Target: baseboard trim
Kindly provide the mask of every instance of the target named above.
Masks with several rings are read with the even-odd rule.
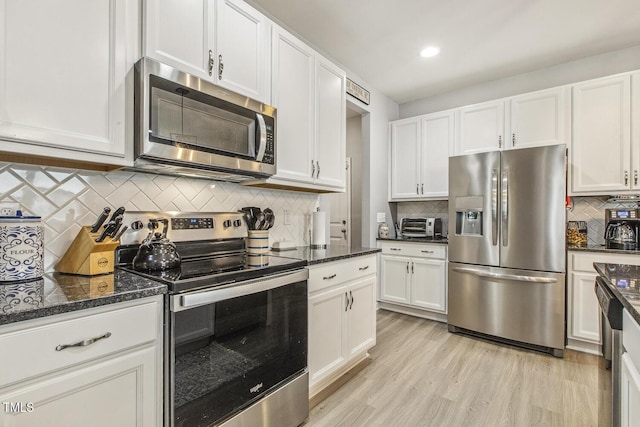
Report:
[[[313,409],[316,406],[328,397],[334,393],[340,388],[354,377],[365,368],[372,363],[372,358],[368,356],[362,360],[347,371],[341,375],[311,396],[309,400],[309,410]]]

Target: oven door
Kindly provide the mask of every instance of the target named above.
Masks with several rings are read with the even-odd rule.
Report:
[[[169,323],[169,389],[170,421],[176,426],[206,426],[223,422],[306,372],[307,364],[307,269],[225,287],[171,296]],[[296,405],[303,408],[278,408],[277,412],[293,411],[304,414],[294,426],[303,421],[308,413],[308,397],[297,401]],[[289,425],[284,421],[278,425]]]

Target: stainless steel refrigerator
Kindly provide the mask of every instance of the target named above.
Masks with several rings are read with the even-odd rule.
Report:
[[[451,157],[449,165],[449,221],[448,318],[449,330],[453,332],[472,332],[549,352],[558,357],[562,357],[565,343],[565,250],[566,148],[563,144],[543,147],[484,153]]]

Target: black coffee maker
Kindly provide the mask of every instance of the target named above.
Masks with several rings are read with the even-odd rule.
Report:
[[[634,250],[639,249],[638,240],[640,228],[640,209],[605,209],[605,235],[606,247],[611,249]]]

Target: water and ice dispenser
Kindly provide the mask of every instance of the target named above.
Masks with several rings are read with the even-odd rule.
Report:
[[[483,236],[483,196],[468,196],[466,197],[455,197],[455,234],[465,236]]]

